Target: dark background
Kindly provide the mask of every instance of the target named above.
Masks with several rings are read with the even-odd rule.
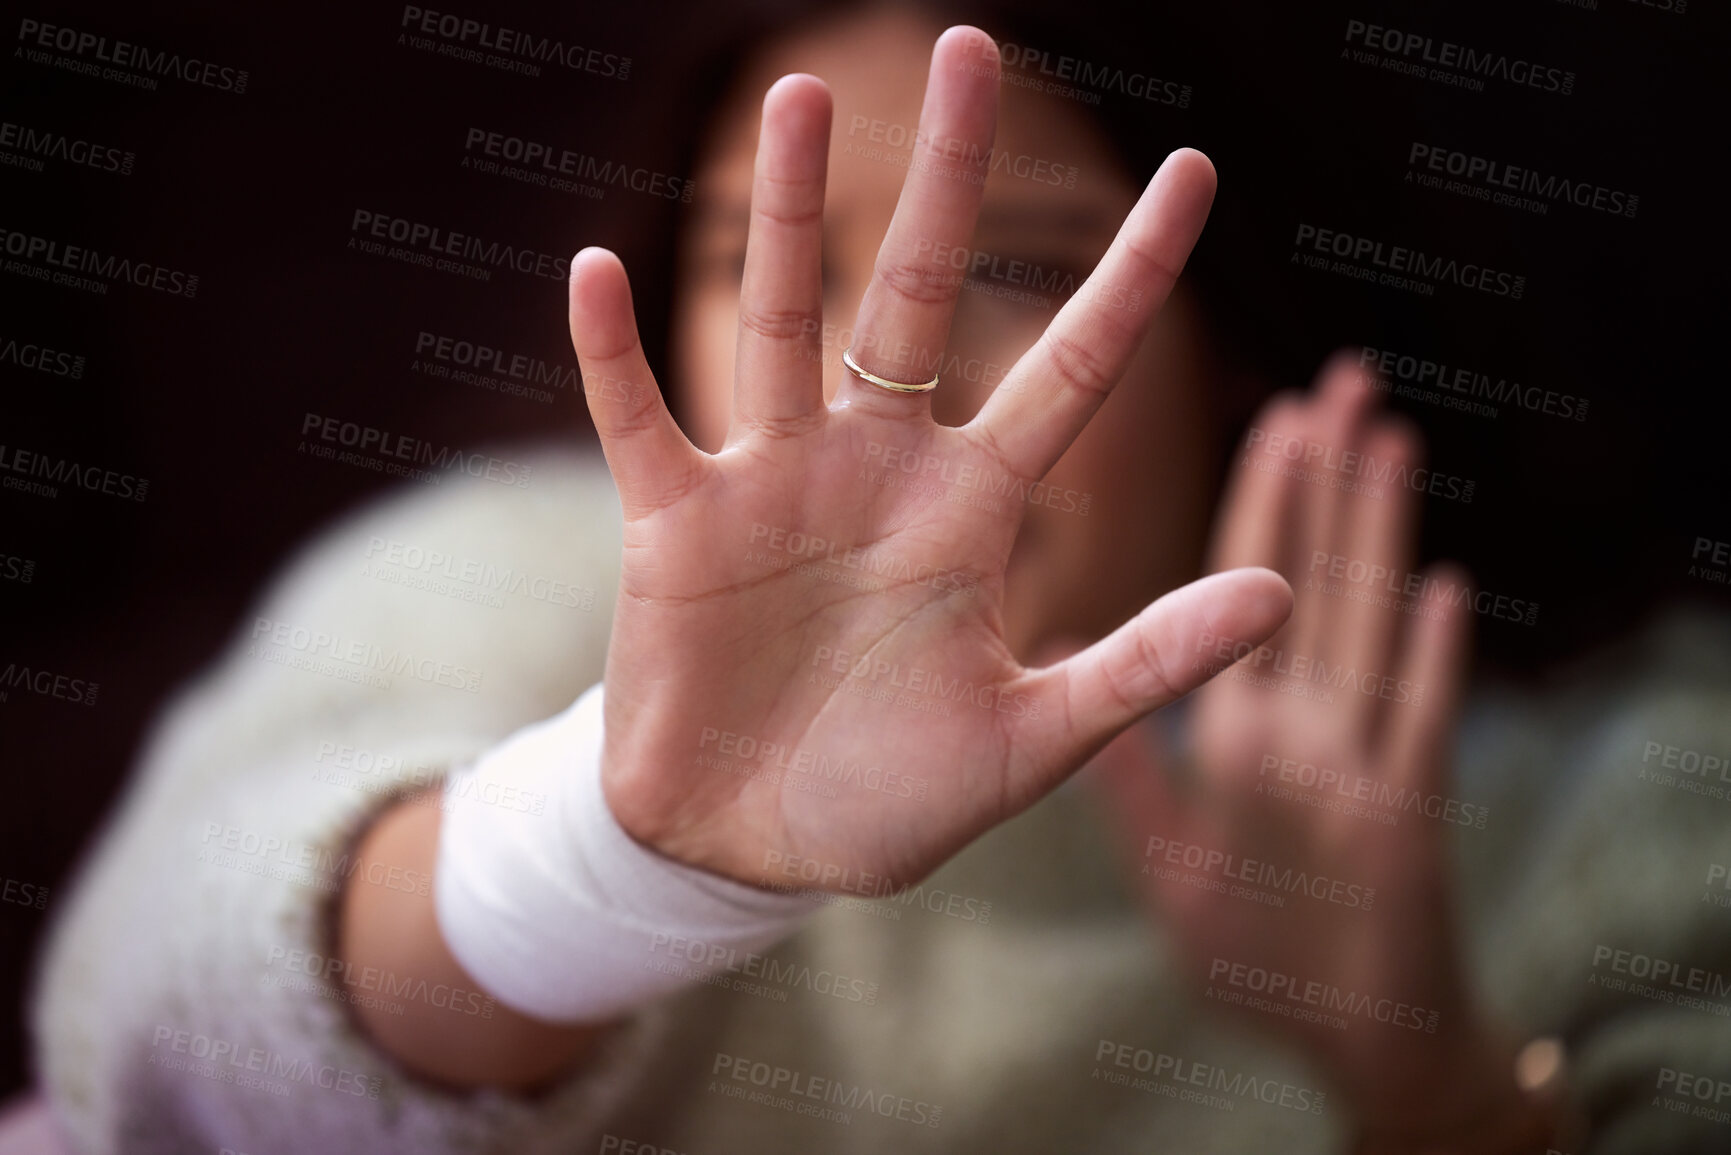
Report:
[[[0,877],[50,888],[47,911],[0,905],[0,1095],[29,1080],[22,1017],[30,961],[77,858],[118,790],[152,715],[176,686],[216,654],[286,553],[334,515],[399,482],[297,453],[302,415],[319,412],[466,449],[523,438],[590,438],[582,399],[564,390],[548,405],[411,373],[415,337],[424,330],[576,366],[565,335],[563,283],[500,270],[483,285],[349,250],[350,216],[361,207],[564,256],[591,242],[615,248],[632,270],[652,361],[660,368],[678,205],[614,188],[597,201],[462,170],[464,132],[479,126],[681,176],[691,171],[693,141],[741,49],[799,8],[671,4],[522,6],[465,1],[432,7],[631,57],[627,81],[549,67],[533,79],[398,46],[402,6],[14,6],[0,70],[0,119],[133,152],[127,176],[47,159],[41,172],[0,164],[0,227],[198,273],[194,300],[118,283],[100,296],[0,271],[0,337],[84,356],[78,380],[0,362],[0,443],[149,479],[143,503],[65,487],[52,499],[0,489],[0,661],[100,684],[89,707],[13,689],[0,704]],[[1425,553],[1463,559],[1484,584],[1543,604],[1537,628],[1486,623],[1479,636],[1483,661],[1530,678],[1681,600],[1731,605],[1728,589],[1686,575],[1695,539],[1731,540],[1726,494],[1720,165],[1726,37],[1709,4],[1678,13],[1631,0],[1600,0],[1594,9],[1537,0],[1471,6],[1391,3],[1148,5],[1143,15],[1066,0],[1063,4],[944,8],[1007,41],[1190,84],[1191,104],[1182,110],[1105,93],[1100,109],[1144,178],[1173,146],[1201,146],[1221,171],[1221,196],[1190,269],[1223,350],[1262,388],[1305,385],[1329,351],[1358,342],[1431,357],[1590,399],[1583,423],[1506,407],[1494,420],[1398,403],[1428,431],[1436,468],[1478,481],[1473,503],[1427,502]],[[1518,303],[1445,285],[1429,299],[1291,265],[1300,220],[1526,274]],[[1640,195],[1633,220],[1558,202],[1542,217],[1403,184],[1411,143],[1424,141]],[[1478,94],[1341,60],[1349,17],[1573,70],[1576,91],[1563,97],[1493,80]],[[32,62],[15,52],[21,19],[59,24],[248,70],[244,95],[163,79],[154,93]],[[28,583],[6,575],[6,557],[34,562]]]

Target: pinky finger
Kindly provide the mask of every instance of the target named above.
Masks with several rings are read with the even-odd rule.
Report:
[[[569,329],[578,359],[588,407],[628,520],[657,510],[690,489],[703,457],[684,435],[668,411],[645,358],[637,330],[628,278],[617,255],[591,246],[573,257],[569,293]]]
[[[1384,776],[1395,784],[1431,792],[1445,779],[1452,761],[1454,735],[1467,673],[1471,631],[1470,612],[1454,594],[1470,585],[1470,576],[1459,567],[1445,562],[1426,570],[1422,608],[1408,628],[1399,675],[1410,699],[1389,711],[1383,742]]]

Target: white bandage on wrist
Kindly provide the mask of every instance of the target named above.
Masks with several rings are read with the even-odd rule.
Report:
[[[820,905],[811,897],[760,889],[673,861],[638,843],[618,824],[605,800],[600,776],[603,688],[598,683],[561,714],[516,733],[449,780],[433,885],[437,922],[452,955],[487,993],[521,1013],[552,1022],[598,1022],[618,1015],[716,969],[722,961],[775,942]],[[679,955],[670,951],[674,939],[685,940]]]

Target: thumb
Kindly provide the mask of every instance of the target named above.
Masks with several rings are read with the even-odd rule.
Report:
[[[1167,742],[1161,728],[1147,724],[1132,724],[1104,747],[1077,772],[1073,781],[1097,794],[1107,807],[1115,810],[1120,807],[1132,814],[1146,813],[1155,800],[1140,781],[1155,774],[1168,764]],[[1067,634],[1046,641],[1035,650],[1030,666],[1040,668],[1056,665],[1084,651],[1089,643],[1082,637]]]
[[[1208,576],[1163,596],[1101,641],[1055,665],[1029,673],[1033,689],[1063,707],[1026,729],[1021,739],[1028,760],[1023,765],[1034,797],[1043,796],[1072,768],[1099,751],[1135,720],[1181,697],[1210,679],[1223,666],[1216,654],[1262,643],[1286,622],[1294,602],[1291,588],[1281,576],[1268,569],[1242,568]]]

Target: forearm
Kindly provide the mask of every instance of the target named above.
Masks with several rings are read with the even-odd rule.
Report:
[[[376,1044],[411,1072],[437,1082],[462,1088],[489,1086],[517,1090],[535,1089],[568,1072],[584,1060],[607,1027],[558,1025],[525,1016],[489,998],[486,1013],[474,1014],[412,998],[387,1009],[369,998],[354,1002],[357,1017]],[[344,983],[358,996],[369,974],[389,974],[396,981],[477,991],[480,985],[462,969],[448,948],[435,918],[434,896],[371,885],[358,870],[347,879],[339,919],[336,950],[343,963]],[[388,811],[365,834],[355,852],[360,861],[417,872],[409,877],[433,878],[442,812],[424,798],[407,800]]]

